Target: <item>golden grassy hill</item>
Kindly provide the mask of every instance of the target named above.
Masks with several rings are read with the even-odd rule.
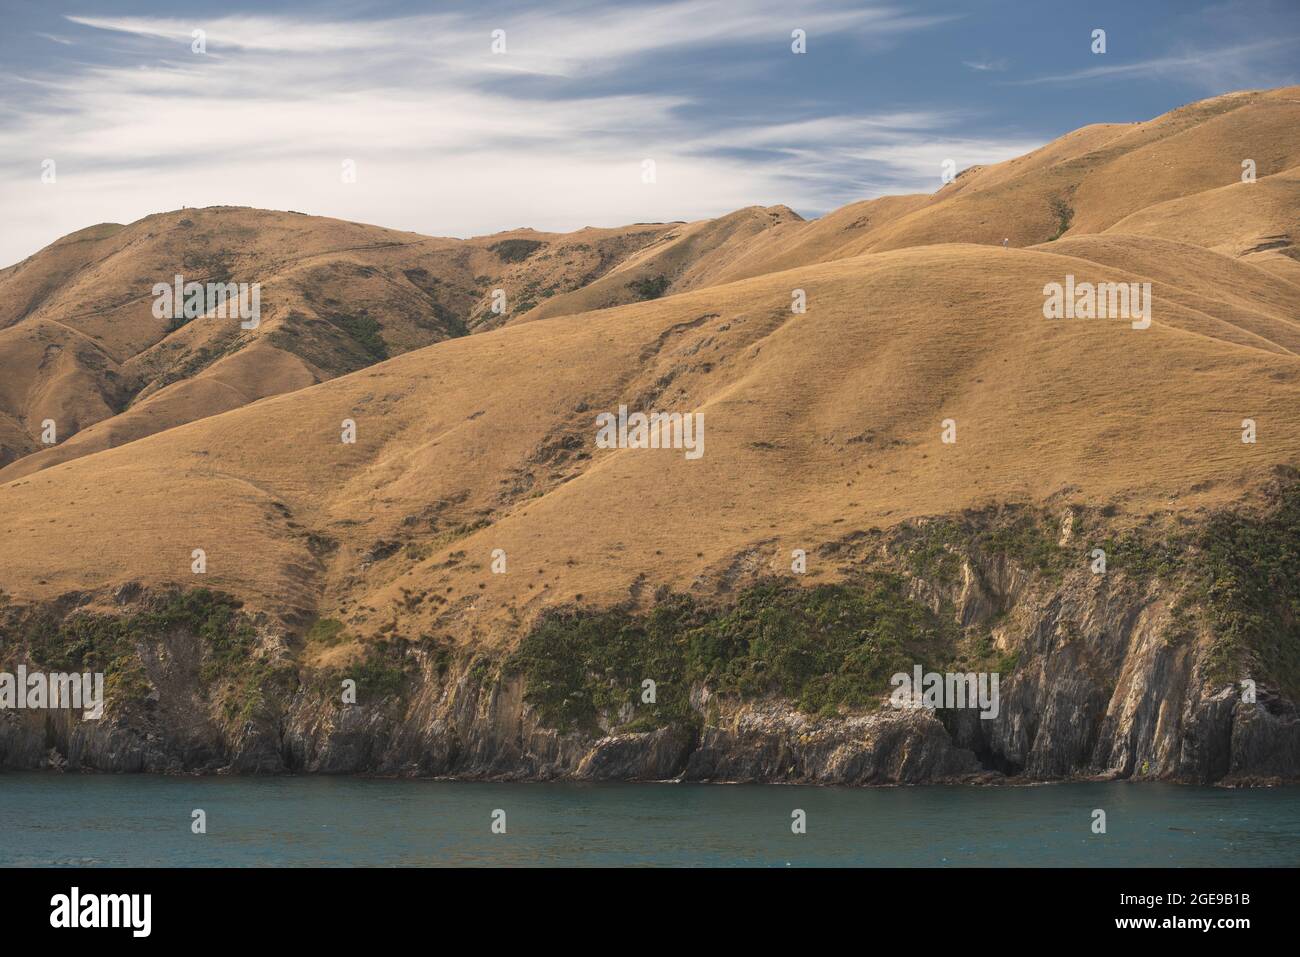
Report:
[[[862,251],[897,248],[928,243],[958,241],[997,244],[1007,237],[1012,246],[1034,245],[1060,234],[1073,236],[1103,231],[1131,214],[1155,204],[1241,182],[1242,159],[1255,159],[1259,178],[1300,166],[1300,139],[1293,134],[1300,122],[1300,88],[1293,87],[1269,91],[1238,93],[1190,104],[1148,122],[1122,126],[1090,127],[1023,158],[972,171],[938,192],[932,204],[893,222],[871,238]]]
[[[1213,246],[1236,243],[1230,254],[1292,248],[1287,215],[1295,212],[1294,182],[1300,165],[1300,144],[1292,132],[1300,123],[1300,88],[1238,93],[1193,103],[1145,123],[1092,125],[1068,134],[1027,155],[987,167],[971,167],[934,193],[884,197],[852,204],[808,222],[785,207],[752,207],[718,219],[680,225],[596,282],[545,302],[511,321],[529,321],[608,307],[875,251],[956,242],[1025,247],[1058,238],[1104,231],[1135,232]],[[1232,204],[1232,238],[1212,226],[1223,211],[1199,205],[1202,195],[1241,184],[1241,160],[1255,159],[1259,190],[1252,194],[1228,192],[1219,204]],[[1173,209],[1162,225],[1161,205],[1183,199],[1200,212],[1185,217]],[[1198,218],[1207,222],[1208,232],[1195,228]]]
[[[190,550],[204,548],[210,568],[203,581],[301,621],[329,613],[363,634],[394,626],[404,634],[442,628],[464,640],[509,641],[522,621],[556,602],[648,599],[657,586],[711,590],[736,567],[777,568],[794,547],[815,548],[857,530],[1004,501],[1109,504],[1133,512],[1191,512],[1238,498],[1277,466],[1300,462],[1300,358],[1265,333],[1296,313],[1300,292],[1254,267],[1202,250],[1154,282],[1153,325],[1138,331],[1122,320],[1044,320],[1042,287],[1070,273],[1097,281],[1149,278],[1096,259],[1133,257],[1119,240],[1092,236],[1093,245],[1006,251],[973,245],[926,247],[833,262],[616,309],[519,325],[409,353],[371,368],[49,469],[0,487],[0,517],[9,530],[0,578],[13,593],[44,596],[135,581],[191,583]],[[675,450],[595,450],[595,414],[619,406],[704,412],[707,452],[696,462]],[[1215,302],[1183,302],[1208,265],[1202,257],[1219,259],[1224,285]],[[809,290],[809,313],[791,315],[789,289]],[[508,574],[488,574],[494,548],[506,549]],[[1260,442],[1241,443],[1242,418],[1257,420]],[[357,422],[356,445],[339,441],[344,418]],[[940,442],[941,422],[957,421],[957,444]]]
[[[1082,504],[1188,517],[1239,499],[1300,456],[1300,286],[1276,260],[1289,260],[1297,153],[1295,89],[1217,98],[1141,125],[1089,127],[1016,162],[970,171],[936,195],[866,201],[807,224],[785,210],[755,208],[703,223],[650,226],[609,238],[624,256],[597,277],[572,268],[595,236],[518,233],[466,243],[418,238],[284,263],[286,297],[261,337],[281,354],[283,393],[161,431],[37,471],[18,464],[0,475],[0,588],[31,599],[110,589],[129,582],[211,585],[300,626],[318,617],[340,618],[355,635],[447,633],[462,642],[508,645],[541,610],[564,603],[649,602],[660,587],[711,594],[755,573],[787,569],[791,549],[818,550],[862,530],[999,503]],[[501,327],[442,340],[330,378],[277,321],[301,312],[308,330],[345,294],[376,313],[393,289],[393,270],[425,269],[431,277],[460,256],[467,279],[440,283],[472,300],[484,261],[504,262],[515,286],[559,265],[574,286]],[[596,449],[596,415],[619,408],[704,413],[705,455],[692,462],[680,450]],[[1116,319],[1045,320],[1044,287],[1070,275],[1080,282],[1151,282],[1151,328]],[[63,286],[83,281],[60,249],[57,289],[24,278],[29,301],[70,304]],[[170,393],[207,409],[220,403],[198,375],[155,391],[139,408]],[[1240,185],[1222,160],[1226,143],[1256,152],[1261,181]],[[95,415],[94,382],[74,363],[56,371]],[[630,283],[663,275],[670,285],[661,299],[623,304]],[[114,324],[93,313],[64,342],[107,340]],[[1048,199],[1070,194],[1073,225],[1057,240]],[[231,386],[256,399],[256,371],[241,386],[236,366]],[[194,548],[207,552],[207,575],[190,574]],[[812,580],[836,574],[829,558],[810,564]],[[1279,232],[1288,243],[1259,250],[1255,236]],[[124,249],[123,230],[85,240]],[[794,288],[806,290],[808,313],[790,311]],[[490,573],[491,552],[506,552],[508,573]],[[253,343],[223,361],[260,361]],[[1258,442],[1242,443],[1243,419],[1256,422]],[[357,423],[355,445],[339,440],[346,419]],[[947,419],[956,422],[957,443],[940,441]],[[141,335],[132,359],[159,347]]]
[[[743,255],[711,272],[709,283],[727,282],[803,265],[891,249],[956,242],[1027,247],[1059,237],[1108,231],[1160,236],[1217,248],[1239,256],[1264,243],[1295,256],[1295,181],[1300,162],[1300,86],[1275,90],[1238,93],[1194,103],[1144,123],[1094,125],[1074,131],[1025,156],[987,167],[972,167],[933,194],[887,197],[852,205],[810,222],[784,226],[749,243]],[[1257,183],[1241,184],[1242,159],[1255,159]]]
[[[0,367],[7,371],[0,393],[0,468],[26,455],[3,476],[14,477],[272,395],[291,391],[527,311],[537,300],[587,283],[670,227],[656,224],[555,235],[523,230],[463,242],[296,214],[237,208],[211,208],[159,214],[127,226],[107,224],[71,235],[0,274]],[[180,274],[188,280],[261,282],[261,327],[241,330],[238,322],[207,317],[182,323],[153,316],[153,286]],[[493,288],[507,288],[509,312],[497,318],[488,311]],[[41,445],[41,421],[55,420],[60,445]]]
[[[632,303],[715,284],[715,277],[744,254],[755,241],[785,236],[787,227],[805,222],[786,206],[756,207],[742,209],[716,219],[676,224],[634,255],[628,257],[600,278],[565,295],[557,296],[514,318],[512,322],[524,322]]]
[[[0,276],[0,367],[10,372],[0,390],[0,482],[273,395],[288,392],[466,332],[605,308],[871,252],[951,242],[1022,246],[1104,232],[1174,240],[1249,259],[1292,284],[1300,281],[1293,231],[1300,149],[1292,132],[1300,119],[1300,87],[1226,95],[1180,108],[1147,123],[1095,125],[1073,132],[1022,158],[966,171],[932,195],[889,197],[852,204],[809,223],[785,207],[751,207],[714,220],[546,234],[524,229],[462,242],[294,214],[241,209],[190,210],[150,217],[130,226],[100,225],[67,237]],[[148,312],[151,281],[178,271],[198,278],[259,276],[264,284],[263,327],[250,333],[229,322],[159,323]],[[59,445],[40,444],[41,423],[50,418],[58,424]],[[1256,162],[1258,182],[1241,183],[1241,156]],[[492,310],[496,289],[505,293],[505,310]]]
[[[1276,271],[1293,282],[1299,277],[1300,251],[1295,244],[1296,212],[1300,207],[1300,165],[1249,183],[1239,182],[1153,205],[1125,217],[1108,228],[1107,232],[1166,238],[1202,246],[1229,256],[1242,258]]]

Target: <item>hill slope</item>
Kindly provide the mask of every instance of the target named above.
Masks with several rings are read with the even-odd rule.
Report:
[[[391,773],[855,782],[1148,774],[1187,780],[1272,780],[1300,774],[1300,580],[1293,574],[1300,547],[1300,289],[1287,270],[1295,147],[1291,90],[1210,100],[1136,127],[1091,127],[1011,166],[967,173],[940,195],[861,203],[812,224],[778,210],[750,209],[710,223],[645,227],[644,244],[597,277],[500,327],[460,336],[36,471],[0,476],[0,625],[11,653],[37,662],[108,663],[121,672],[114,724],[58,740],[89,767],[381,770]],[[996,720],[883,709],[890,671],[913,665],[1003,674],[1003,705]],[[598,417],[621,410],[703,416],[699,450],[603,446]],[[1045,318],[1052,284],[1150,284],[1149,327],[1137,317]],[[1229,184],[1219,157],[1181,173],[1190,148],[1229,138],[1259,150],[1261,181]],[[503,256],[516,265],[562,249],[414,241],[433,276],[442,257]],[[330,263],[374,283],[375,309],[410,254],[388,247]],[[39,763],[48,733],[31,725],[0,726],[0,763]],[[1072,182],[1074,224],[1052,241],[1038,206]],[[1025,248],[1004,249],[981,238],[990,208],[1018,221]],[[620,299],[653,272],[673,295],[568,314],[565,307]],[[200,717],[176,729],[146,702],[152,687],[164,712],[201,700]],[[757,254],[789,267],[721,282]],[[335,309],[312,282],[291,310]],[[113,326],[96,313],[76,333],[106,341]],[[337,683],[354,676],[365,700],[341,707]],[[61,290],[30,285],[28,301],[59,302]],[[1241,699],[1236,681],[1259,681],[1260,705]],[[1143,171],[1168,165],[1178,175],[1153,184]],[[644,680],[658,681],[662,699],[642,698]],[[791,310],[794,289],[805,291],[807,312]],[[95,394],[73,378],[69,396]]]
[[[191,548],[204,547],[213,559],[207,582],[271,608],[286,602],[299,608],[415,582],[442,568],[453,550],[480,556],[505,547],[520,574],[483,577],[480,566],[442,570],[456,597],[472,596],[497,611],[584,595],[612,600],[638,578],[679,586],[778,534],[782,546],[822,542],[840,525],[863,527],[1002,501],[1044,501],[1054,496],[1145,511],[1174,505],[1181,510],[1232,500],[1272,466],[1300,458],[1300,362],[1295,321],[1300,291],[1262,270],[1194,247],[1134,245],[1125,237],[1091,237],[1024,252],[961,245],[905,250],[824,264],[617,309],[513,327],[416,351],[366,370],[49,469],[4,486],[1,504],[10,533],[0,572],[9,589],[49,594],[132,581],[185,581]],[[696,462],[672,451],[597,450],[594,415],[619,407],[705,413],[707,453]],[[1044,320],[1042,288],[1070,273],[1100,281],[1152,281],[1153,326],[1137,331],[1124,320]],[[394,543],[435,547],[423,562],[377,561],[360,577],[357,566]],[[621,524],[582,516],[615,516],[636,502],[653,516],[632,539]],[[340,548],[322,568],[311,553],[313,539],[337,540]],[[1242,418],[1255,418],[1265,439],[1251,446],[1239,440]],[[791,314],[789,289],[808,289],[809,313]],[[445,531],[482,522],[491,524],[438,548]],[[958,422],[957,444],[941,443],[941,421]],[[341,443],[342,421],[357,422],[357,444]],[[40,502],[78,503],[52,515]],[[530,587],[550,570],[545,594]]]
[[[659,225],[582,231],[564,236],[522,230],[469,241],[443,239],[298,214],[214,207],[157,214],[125,227],[108,224],[73,234],[0,274],[0,367],[9,371],[0,398],[0,466],[30,455],[5,477],[18,475],[351,371],[509,317],[533,305],[528,301],[588,282],[670,227]],[[154,316],[154,283],[172,283],[175,274],[196,282],[255,282],[261,285],[261,326],[243,329],[238,321],[205,316],[187,321]],[[499,318],[489,311],[494,288],[507,289],[507,311]],[[60,445],[42,446],[42,421],[54,420]]]
[[[0,276],[0,366],[13,371],[0,394],[0,481],[315,382],[469,331],[589,311],[880,250],[953,242],[1024,245],[1108,231],[1172,239],[1258,260],[1290,282],[1300,281],[1293,227],[1300,148],[1289,132],[1300,120],[1300,90],[1289,88],[1224,96],[1183,107],[1147,123],[1085,127],[1017,160],[967,171],[931,196],[888,197],[856,203],[809,223],[784,207],[744,209],[715,220],[550,234],[521,230],[464,242],[296,215],[234,209],[184,211],[152,217],[127,227],[106,224],[73,234]],[[151,282],[175,276],[264,282],[266,327],[250,333],[229,322],[159,322],[148,313]],[[1258,183],[1242,184],[1240,154],[1256,162]],[[42,422],[57,424],[59,445],[42,445]]]
[[[883,198],[849,206],[814,221],[789,225],[755,238],[741,255],[710,274],[708,283],[726,282],[805,264],[918,245],[961,242],[1020,247],[1036,245],[1062,235],[1073,237],[1105,231],[1135,232],[1216,247],[1231,242],[1234,256],[1265,243],[1296,258],[1294,177],[1300,165],[1300,140],[1293,132],[1300,123],[1300,87],[1232,94],[1188,105],[1145,123],[1095,125],[1072,132],[1025,156],[990,166],[970,168],[933,194]],[[1258,181],[1241,190],[1242,160],[1254,159]],[[1207,227],[1190,233],[1198,219]],[[1204,205],[1218,202],[1217,211]]]

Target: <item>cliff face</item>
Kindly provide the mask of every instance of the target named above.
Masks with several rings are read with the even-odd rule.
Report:
[[[518,678],[480,689],[467,673],[445,684],[429,680],[401,716],[361,705],[336,707],[305,695],[292,700],[280,725],[251,722],[233,728],[199,720],[186,729],[151,720],[139,723],[109,714],[99,723],[8,712],[0,720],[0,759],[4,768],[127,772],[352,773],[463,778],[734,781],[834,784],[914,784],[954,781],[1055,780],[1095,776],[1163,778],[1199,783],[1266,783],[1295,779],[1300,765],[1300,723],[1292,706],[1265,692],[1255,704],[1244,704],[1235,688],[1189,690],[1194,669],[1186,653],[1169,655],[1138,640],[1120,669],[1123,676],[1112,690],[1077,672],[1076,653],[1057,646],[1007,685],[999,718],[986,721],[972,714],[944,724],[934,711],[909,709],[842,718],[812,718],[780,702],[749,703],[723,709],[699,728],[675,727],[595,736],[543,728],[524,699]]]
[[[982,520],[964,525],[925,523],[887,533],[856,533],[822,551],[845,568],[894,569],[906,611],[930,616],[947,642],[927,645],[932,658],[914,660],[928,670],[995,671],[1001,676],[996,717],[971,709],[894,708],[878,678],[866,706],[799,706],[782,688],[774,659],[764,663],[768,692],[754,695],[751,686],[659,663],[662,697],[678,682],[680,711],[642,710],[640,682],[627,681],[619,704],[592,706],[593,722],[559,720],[571,703],[612,682],[578,666],[572,687],[547,678],[521,653],[495,661],[413,641],[357,668],[359,704],[344,704],[343,673],[312,674],[301,666],[301,640],[265,620],[243,619],[228,607],[203,605],[201,616],[157,611],[157,597],[119,593],[119,604],[152,607],[110,633],[88,628],[75,609],[88,596],[72,596],[60,607],[9,609],[7,653],[40,667],[74,622],[81,644],[113,657],[105,718],[86,722],[62,712],[0,711],[0,767],[11,769],[352,773],[473,778],[796,782],[826,784],[1045,781],[1097,776],[1233,784],[1272,783],[1300,778],[1300,719],[1286,687],[1294,654],[1294,606],[1285,583],[1270,613],[1247,607],[1245,643],[1237,642],[1228,580],[1267,573],[1267,522],[1250,526],[1250,555],[1214,551],[1225,530],[1194,544],[1142,551],[1131,538],[1108,542],[1115,567],[1103,574],[1075,557],[1099,538],[1081,534],[1072,511],[1032,527],[1043,536],[1012,547]],[[545,645],[543,657],[582,656],[571,646]],[[1282,550],[1280,569],[1294,571],[1294,551]],[[1267,580],[1243,582],[1257,591],[1276,592]],[[727,628],[744,628],[734,610]],[[602,666],[609,654],[589,652]]]
[[[1195,666],[1186,650],[1171,653],[1137,633],[1114,686],[1078,670],[1081,651],[1056,644],[1005,686],[1002,715],[990,721],[968,714],[946,726],[932,711],[905,710],[842,718],[811,718],[778,701],[728,707],[697,729],[680,727],[596,736],[544,728],[524,700],[518,678],[480,689],[466,673],[450,683],[424,682],[406,714],[396,717],[376,707],[332,705],[304,695],[292,700],[280,725],[250,722],[233,728],[201,720],[182,728],[153,719],[138,723],[110,714],[98,723],[8,711],[0,720],[0,758],[5,769],[61,768],[92,771],[188,771],[356,773],[515,779],[666,780],[886,784],[965,780],[991,782],[1011,777],[1051,781],[1096,775],[1232,783],[1294,779],[1300,766],[1300,723],[1291,705],[1264,691],[1256,704],[1244,704],[1236,688],[1195,688]]]

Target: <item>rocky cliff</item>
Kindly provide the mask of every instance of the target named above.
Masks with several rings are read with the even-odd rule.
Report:
[[[127,587],[110,596],[70,595],[53,604],[0,606],[5,667],[106,671],[109,702],[103,719],[89,722],[65,711],[0,711],[0,768],[100,771],[365,773],[460,778],[745,781],[864,785],[956,781],[988,783],[1110,777],[1232,784],[1275,783],[1300,778],[1300,720],[1295,707],[1300,641],[1300,495],[1294,487],[1275,490],[1266,504],[1189,523],[1150,519],[1122,526],[1102,512],[1006,508],[855,532],[822,547],[819,558],[843,570],[842,582],[805,589],[795,579],[729,584],[706,600],[660,594],[649,608],[567,609],[535,625],[510,655],[495,658],[427,636],[374,643],[338,669],[310,669],[304,650],[327,628],[296,634],[266,614],[246,614],[232,599],[206,592],[147,593]],[[974,708],[892,707],[889,674],[926,670],[995,673],[1001,678],[995,717]],[[107,599],[117,611],[89,611]]]

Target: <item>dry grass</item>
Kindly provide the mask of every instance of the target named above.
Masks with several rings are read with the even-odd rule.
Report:
[[[715,286],[688,255],[677,265],[700,286],[661,299],[527,322],[436,343],[312,386],[283,365],[284,394],[266,396],[256,371],[228,370],[242,399],[228,405],[200,379],[170,387],[194,406],[154,434],[50,467],[0,475],[0,586],[15,596],[42,597],[134,581],[191,583],[191,549],[206,549],[210,572],[200,581],[297,620],[339,619],[350,636],[444,634],[464,643],[510,644],[541,609],[563,603],[649,602],[659,585],[705,594],[736,574],[788,570],[791,549],[807,549],[812,582],[837,574],[816,548],[856,531],[997,502],[1082,503],[1190,516],[1243,497],[1281,466],[1300,464],[1300,287],[1243,245],[1293,200],[1294,173],[1274,172],[1254,187],[1225,185],[1228,169],[1178,177],[1196,135],[1290,143],[1281,151],[1295,164],[1294,90],[1250,95],[1234,110],[1203,106],[1134,127],[1090,127],[1020,162],[968,173],[946,197],[874,201],[808,224],[783,216],[762,231],[765,262],[781,264],[777,239],[790,248],[791,266]],[[594,416],[619,406],[705,413],[706,454],[696,462],[673,450],[597,450]],[[1081,281],[1151,281],[1155,301],[1149,330],[1115,319],[1046,321],[1042,288],[1070,273]],[[1076,183],[1074,225],[1065,238],[1022,249],[949,241],[990,203],[1010,217],[1023,207],[1022,238],[1060,185],[1059,164],[1090,171]],[[1165,147],[1184,198],[1135,185]],[[741,270],[735,221],[700,257]],[[835,232],[871,235],[880,248],[841,259]],[[655,227],[660,243],[677,251],[692,227]],[[619,271],[632,274],[657,255],[652,245]],[[509,573],[490,574],[491,551],[505,549]],[[808,314],[791,314],[792,289],[807,291]],[[1258,422],[1258,443],[1241,443],[1242,418]],[[339,442],[344,418],[358,424],[356,445]],[[957,421],[957,444],[940,442],[942,420]],[[1224,220],[1221,237],[1204,230],[1214,216]]]

